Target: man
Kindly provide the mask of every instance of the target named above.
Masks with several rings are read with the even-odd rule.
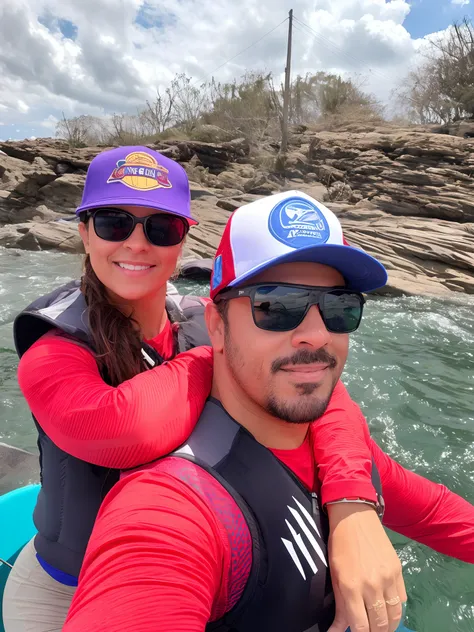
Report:
[[[381,286],[387,276],[381,263],[345,242],[338,220],[328,209],[302,193],[292,192],[269,197],[236,210],[229,221],[217,252],[211,285],[212,303],[206,307],[206,321],[214,353],[214,378],[212,395],[190,440],[176,454],[128,475],[112,490],[101,509],[85,560],[78,588],[64,631],[140,632],[163,630],[198,632],[210,629],[244,632],[327,632],[334,617],[334,602],[327,560],[328,529],[324,511],[319,507],[317,476],[310,443],[309,423],[323,414],[342,373],[348,353],[349,335],[359,327],[364,301],[361,292]],[[373,481],[386,505],[384,524],[437,550],[474,563],[474,507],[446,489],[403,469],[380,450],[366,433],[374,460]],[[370,605],[371,630],[393,630],[404,596],[395,590]],[[382,609],[390,621],[376,618]],[[365,503],[362,510],[373,512]]]

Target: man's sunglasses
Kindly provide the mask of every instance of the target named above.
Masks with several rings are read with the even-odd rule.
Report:
[[[332,287],[319,287],[280,283],[268,283],[228,289],[216,297],[216,302],[235,298],[250,297],[253,318],[256,326],[267,331],[280,332],[293,330],[301,324],[312,305],[318,306],[324,324],[329,332],[341,334],[354,332],[358,327],[361,321],[365,300],[361,293],[342,288]]]
[[[121,242],[127,240],[132,234],[137,224],[142,224],[146,238],[152,245],[164,247],[177,245],[182,242],[189,229],[189,223],[181,217],[167,213],[157,213],[140,218],[124,210],[112,207],[108,208],[93,209],[80,214],[81,221],[87,221],[91,216],[96,235],[101,239],[112,242]]]

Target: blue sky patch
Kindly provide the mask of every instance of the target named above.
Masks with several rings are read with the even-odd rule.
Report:
[[[66,39],[76,40],[78,32],[78,27],[70,21],[59,18],[58,21],[58,27],[62,34]]]
[[[151,29],[155,28],[159,29],[163,29],[176,23],[176,16],[171,12],[163,11],[145,1],[141,6],[137,13],[135,20],[135,23],[145,29]]]
[[[406,29],[414,39],[422,37],[445,29],[455,21],[460,21],[465,16],[473,17],[473,10],[471,4],[462,6],[458,4],[454,4],[449,0],[412,0],[410,3],[411,9],[409,14],[403,24]]]
[[[43,15],[38,17],[38,22],[47,28],[52,33],[59,31],[65,39],[77,40],[78,28],[74,23],[69,20],[63,19],[56,16],[49,12],[48,12]]]

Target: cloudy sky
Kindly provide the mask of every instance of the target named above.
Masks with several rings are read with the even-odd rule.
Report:
[[[82,114],[101,115],[114,112],[132,112],[171,80],[176,73],[184,72],[198,83],[213,76],[222,81],[241,76],[245,69],[266,69],[279,75],[285,67],[287,22],[281,24],[292,7],[296,18],[294,36],[293,69],[296,74],[322,70],[357,74],[366,77],[367,88],[386,101],[391,90],[415,62],[424,37],[445,30],[452,22],[473,15],[474,0],[167,0],[0,0],[0,139],[54,135],[56,122],[63,110],[67,117]]]

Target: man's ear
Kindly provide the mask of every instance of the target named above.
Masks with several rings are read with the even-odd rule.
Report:
[[[215,303],[211,301],[205,306],[205,320],[208,332],[210,338],[214,353],[220,353],[224,350],[225,326],[222,316],[220,315]]]
[[[79,222],[78,228],[80,236],[83,242],[85,252],[89,254],[89,236],[88,225],[83,222]]]

